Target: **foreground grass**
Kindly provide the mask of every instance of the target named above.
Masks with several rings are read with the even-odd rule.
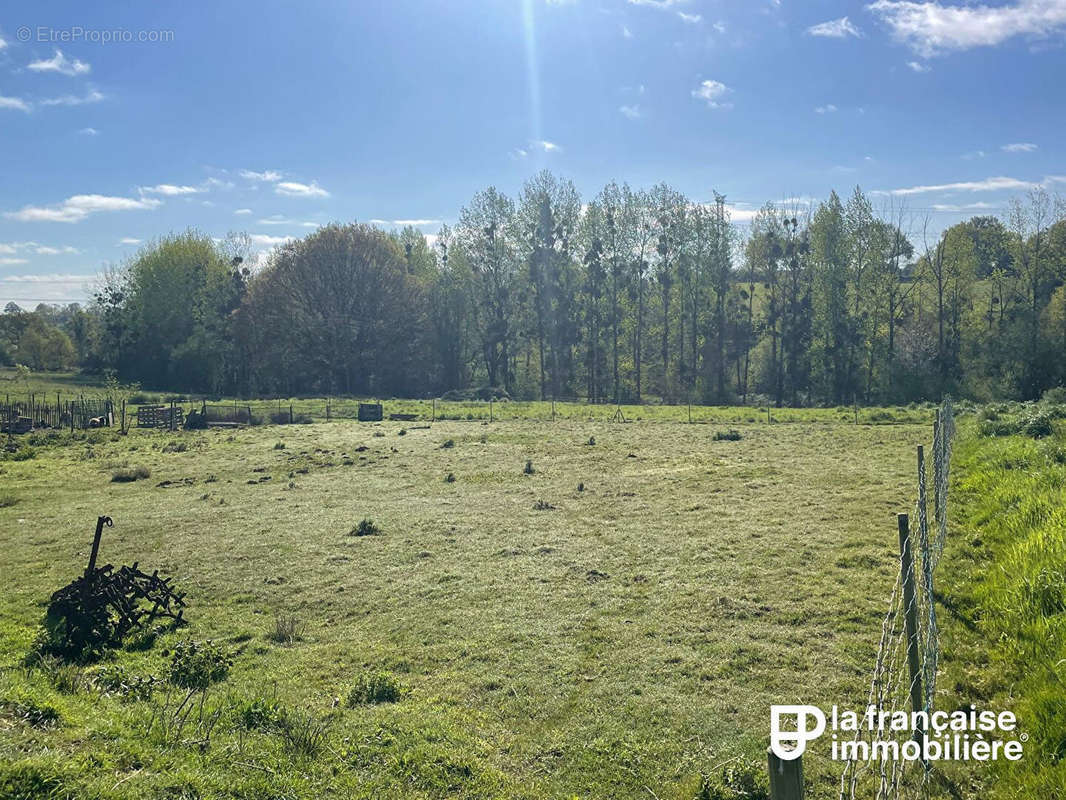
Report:
[[[956,452],[953,520],[956,526],[940,573],[949,615],[944,627],[945,703],[977,703],[980,707],[1014,710],[1029,741],[1021,762],[1001,762],[982,775],[975,796],[995,798],[1060,798],[1066,783],[1066,442],[1061,422],[1037,425],[1032,422],[1063,417],[1063,408],[1035,408],[1004,416],[992,410],[983,421],[967,425]]]
[[[785,425],[737,422],[741,441],[716,441],[714,426],[564,420],[555,423],[324,424],[175,433],[145,431],[39,435],[19,460],[0,461],[0,574],[0,787],[31,787],[34,796],[117,798],[507,797],[696,798],[703,777],[731,759],[763,761],[771,702],[837,703],[864,698],[884,607],[897,565],[893,514],[912,503],[912,446],[929,438],[928,426],[808,422]],[[116,654],[109,665],[129,678],[161,673],[175,644],[190,637],[220,642],[235,658],[228,677],[207,694],[206,713],[219,712],[209,745],[192,729],[165,743],[149,722],[160,713],[162,694],[145,701],[101,678],[100,668],[22,667],[50,593],[83,570],[97,514],[116,519],[103,538],[102,560],[161,569],[189,593],[191,626]],[[836,796],[836,766],[812,758],[805,764],[812,797]],[[351,535],[370,519],[377,535]],[[318,744],[293,732],[322,730]]]

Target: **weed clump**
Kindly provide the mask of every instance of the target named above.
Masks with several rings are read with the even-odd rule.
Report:
[[[546,511],[555,510],[555,506],[546,501],[538,499],[533,505],[533,509],[539,511]]]
[[[523,473],[527,475],[531,475],[535,473],[535,469],[531,460],[527,460],[523,469]]]
[[[454,447],[455,443],[453,439],[449,439],[440,445],[441,449],[449,449]]]
[[[369,518],[363,518],[358,525],[349,532],[349,536],[355,536],[359,537],[380,535],[382,530]]]
[[[386,670],[366,671],[359,676],[347,694],[346,703],[349,708],[362,704],[392,703],[399,701],[411,691],[394,675]]]
[[[274,729],[280,727],[285,714],[277,700],[270,700],[260,697],[238,701],[233,710],[234,725],[239,729],[247,731]]]
[[[714,441],[739,441],[743,438],[741,434],[738,430],[732,429],[725,431],[716,431],[713,438]]]
[[[225,679],[232,664],[232,657],[219,645],[210,640],[199,641],[189,640],[179,643],[174,647],[166,676],[169,683],[178,687],[193,690],[203,690],[216,683]]]
[[[274,626],[268,635],[269,640],[284,645],[291,645],[302,639],[305,626],[295,615],[280,612],[275,615]]]
[[[53,728],[59,725],[61,718],[59,710],[52,704],[27,696],[21,696],[13,699],[0,699],[0,708],[11,716],[25,724],[35,728],[44,729]]]
[[[768,782],[761,764],[754,762],[742,762],[725,765],[719,774],[702,777],[695,800],[770,800]]]
[[[133,482],[150,477],[151,473],[147,467],[141,466],[137,466],[118,469],[112,473],[111,482],[116,482],[120,483],[127,482]]]
[[[449,483],[453,483],[456,481],[456,477],[453,472],[448,472],[444,479],[444,482]]]

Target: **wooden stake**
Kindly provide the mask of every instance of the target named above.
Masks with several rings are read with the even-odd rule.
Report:
[[[907,514],[899,514],[897,518],[898,524],[901,559],[902,582],[908,667],[910,678],[910,697],[913,712],[919,712],[924,710],[920,661],[919,656],[919,639],[917,621],[917,610],[913,560],[909,528],[909,519]],[[914,739],[920,742],[925,735],[920,726],[914,729]]]

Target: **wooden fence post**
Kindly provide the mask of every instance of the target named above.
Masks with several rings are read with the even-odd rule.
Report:
[[[908,668],[910,679],[910,695],[912,710],[917,713],[924,710],[920,661],[919,656],[919,637],[917,623],[917,613],[914,568],[909,528],[909,519],[907,514],[898,514],[898,525],[901,559],[902,581]],[[920,727],[916,726],[914,732],[914,740],[921,741],[924,735]]]
[[[431,422],[435,422],[435,410],[436,400],[437,399],[433,398],[432,403],[432,413]]]
[[[294,418],[293,405],[290,401],[289,408],[289,420],[290,424],[294,424]]]
[[[772,750],[768,749],[768,762],[770,782],[770,800],[802,800],[804,793],[804,788],[802,764],[802,757],[788,761],[780,759]]]
[[[494,414],[493,409],[494,399],[490,397],[490,422],[494,422]]]

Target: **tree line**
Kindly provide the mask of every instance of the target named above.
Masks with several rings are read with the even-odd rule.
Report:
[[[783,405],[902,403],[953,394],[979,398],[1034,398],[1066,379],[1066,208],[1041,188],[1011,202],[1003,219],[982,215],[931,236],[928,221],[896,204],[879,209],[858,187],[845,201],[834,192],[820,204],[766,204],[745,229],[732,223],[725,196],[700,204],[663,183],[647,190],[611,183],[585,202],[571,182],[544,171],[529,179],[515,199],[491,187],[479,192],[461,210],[457,223],[428,238],[413,227],[390,233],[364,224],[331,224],[279,247],[252,270],[249,237],[234,234],[220,241],[194,230],[163,237],[104,275],[90,305],[0,314],[0,360],[44,369],[75,365],[151,386],[213,395],[280,396],[311,394],[422,396],[481,391],[518,398],[584,398],[592,402],[766,402]]]

